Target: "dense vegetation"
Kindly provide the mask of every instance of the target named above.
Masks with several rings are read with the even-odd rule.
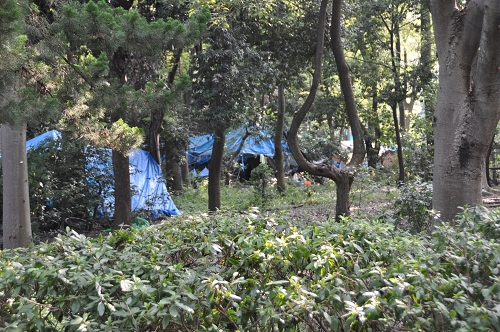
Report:
[[[148,228],[117,231],[90,238],[69,229],[54,241],[29,248],[3,251],[0,258],[0,317],[3,331],[154,331],[388,331],[491,331],[499,329],[500,263],[500,213],[478,208],[464,211],[455,226],[436,227],[432,233],[411,234],[402,228],[403,219],[395,226],[394,220],[406,214],[400,205],[387,204],[395,194],[401,200],[421,191],[417,186],[411,195],[391,190],[354,190],[359,210],[352,218],[336,223],[326,203],[333,198],[331,184],[291,187],[289,197],[273,196],[271,206],[241,210],[237,208],[251,206],[255,199],[252,187],[225,188],[223,197],[234,204],[230,209],[209,215],[196,212],[208,199],[202,182],[198,189],[190,189],[178,203],[185,213]],[[376,208],[368,212],[366,205]],[[370,220],[362,216],[370,213]]]
[[[282,330],[381,330],[402,327],[432,331],[461,330],[491,330],[499,328],[497,303],[500,290],[498,283],[499,245],[483,234],[484,228],[498,233],[498,215],[489,214],[484,222],[473,223],[480,213],[466,216],[459,228],[444,227],[437,229],[431,237],[412,236],[399,232],[390,224],[359,219],[313,225],[290,225],[277,218],[270,218],[257,213],[245,215],[226,215],[180,219],[139,232],[118,231],[112,235],[92,240],[71,231],[68,238],[58,238],[55,242],[25,251],[4,252],[2,259],[2,317],[7,330],[84,330],[156,330],[268,330],[278,328]]]
[[[498,178],[483,169],[495,144],[494,132],[500,115],[497,71],[500,40],[488,32],[498,28],[499,1],[297,0],[137,0],[0,0],[0,107],[2,163],[2,239],[0,255],[0,331],[500,331],[500,212],[480,207],[462,208],[481,204],[482,194]],[[165,171],[163,175],[183,215],[153,220],[149,211],[131,211],[128,154],[135,148],[146,148]],[[230,181],[241,155],[226,153],[225,133],[238,129],[270,132],[274,138],[276,171],[262,164],[253,170],[250,182]],[[190,178],[186,153],[190,137],[213,134],[209,179]],[[53,128],[63,133],[60,142],[25,151],[25,140]],[[285,182],[284,157],[289,172],[291,152],[308,183]],[[99,218],[98,203],[114,195],[114,217]],[[86,159],[106,160],[105,168],[91,169]],[[111,160],[105,159],[102,148],[110,148]],[[352,134],[351,149],[343,146]],[[280,150],[284,139],[290,151]],[[442,69],[438,88],[438,60]]]

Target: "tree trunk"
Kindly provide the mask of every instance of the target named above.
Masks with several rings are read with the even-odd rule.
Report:
[[[378,163],[380,148],[380,140],[381,134],[378,116],[378,100],[377,83],[373,84],[372,108],[371,113],[373,114],[368,121],[368,128],[370,132],[365,135],[365,141],[367,157],[368,167],[376,168]]]
[[[403,160],[402,147],[400,130],[399,129],[400,127],[398,123],[397,104],[394,103],[391,107],[392,107],[393,119],[395,130],[397,146],[398,164],[399,169],[398,184],[401,184],[405,182],[405,173]]]
[[[167,152],[165,168],[169,186],[173,192],[179,192],[183,190],[181,173],[179,163],[177,162],[177,158],[179,153],[177,148],[173,147]]]
[[[221,206],[220,187],[221,175],[223,158],[225,141],[225,130],[219,128],[215,130],[214,140],[210,162],[209,166],[208,187],[208,207],[209,211],[215,211],[220,210]]]
[[[336,182],[335,180],[336,186],[336,194],[337,198],[336,207],[336,211],[350,211],[350,202],[349,195],[351,187],[353,180],[353,176],[346,172],[342,172],[340,177]],[[336,213],[336,220],[339,221],[342,216],[348,216],[349,213],[340,214]]]
[[[163,125],[164,111],[159,111],[157,112],[152,112],[151,117],[148,134],[148,150],[152,156],[155,161],[159,164],[161,164],[160,138],[160,135],[163,130]]]
[[[439,64],[439,86],[437,103],[434,118],[434,142],[435,146],[434,163],[433,208],[440,212],[441,220],[450,223],[464,205],[472,206],[482,203],[481,189],[486,154],[500,117],[500,82],[498,78],[500,65],[500,38],[498,38],[498,17],[500,17],[500,2],[496,0],[471,0],[466,8],[460,10],[456,8],[454,0],[432,0],[431,7]]]
[[[276,169],[277,189],[279,193],[284,193],[286,189],[285,177],[284,170],[284,156],[282,144],[283,136],[284,123],[285,111],[285,98],[284,87],[280,84],[278,87],[278,111],[277,115],[275,135],[274,134],[275,152],[274,158],[276,165]]]
[[[344,58],[342,46],[340,38],[340,11],[343,0],[335,0],[332,9],[332,48],[334,52],[341,81],[341,86],[346,100],[347,110],[351,128],[358,128],[353,130],[354,142],[354,150],[352,159],[346,169],[341,170],[330,165],[315,165],[307,161],[302,154],[298,145],[298,131],[314,100],[321,77],[322,59],[324,44],[324,39],[326,15],[328,0],[322,0],[319,13],[316,52],[314,62],[314,70],[312,82],[309,94],[301,107],[294,115],[287,138],[290,149],[298,165],[307,172],[313,175],[322,176],[334,180],[337,185],[341,187],[336,193],[342,195],[337,198],[336,220],[339,221],[343,215],[349,215],[349,190],[345,191],[346,185],[344,180],[348,175],[349,170],[363,160],[364,154],[363,140],[361,136],[361,128],[357,114],[354,98],[348,103],[349,95],[353,95],[349,77],[349,70]]]
[[[125,156],[118,151],[112,150],[112,160],[114,176],[114,184],[115,188],[114,193],[115,203],[114,220],[113,227],[116,229],[122,227],[119,225],[131,226],[132,213],[131,212],[131,189],[129,165],[129,160],[128,156]]]
[[[19,124],[14,124],[4,123],[1,128],[1,141],[3,180],[3,245],[4,249],[8,249],[20,247],[28,247],[31,243],[32,236],[30,214],[30,207],[28,177],[26,147],[26,122]]]
[[[185,186],[190,186],[189,167],[187,157],[187,151],[186,153],[186,162],[181,163],[181,173],[182,181]]]

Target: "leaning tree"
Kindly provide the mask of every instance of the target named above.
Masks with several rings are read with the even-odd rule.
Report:
[[[496,0],[470,0],[464,8],[459,8],[455,0],[431,0],[431,8],[439,67],[439,86],[436,109],[433,118],[435,152],[434,157],[433,208],[439,212],[443,222],[452,221],[461,207],[467,205],[476,205],[481,203],[482,183],[486,155],[500,117],[500,2]]]

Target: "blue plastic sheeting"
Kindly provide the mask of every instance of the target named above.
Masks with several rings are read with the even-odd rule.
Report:
[[[274,138],[268,133],[262,130],[254,134],[247,137],[240,152],[240,157],[246,154],[259,155],[261,154],[269,157],[273,157],[275,153],[274,142]],[[189,165],[199,165],[207,162],[211,159],[212,148],[214,141],[213,136],[209,134],[196,137],[190,139],[190,144],[188,152],[188,161]],[[245,134],[245,128],[242,127],[238,129],[227,133],[225,138],[226,140],[226,152],[230,154],[234,153],[240,145],[243,137]],[[283,148],[286,149],[286,142],[283,142],[284,146]]]
[[[160,165],[155,161],[149,152],[142,150],[134,150],[129,157],[131,180],[131,187],[138,191],[132,197],[132,211],[151,210],[154,218],[163,215],[171,216],[180,214],[169,194],[162,177]]]
[[[26,142],[26,150],[28,151],[32,149],[37,147],[46,141],[53,142],[51,141],[56,141],[62,138],[61,133],[56,130],[52,130],[48,132],[47,132],[36,137]]]
[[[134,193],[132,196],[132,211],[151,211],[151,217],[179,215],[181,213],[176,207],[169,194],[161,175],[161,168],[152,157],[149,152],[142,150],[134,150],[129,157],[131,187]],[[101,159],[95,158],[91,155],[87,156],[88,168],[105,169],[112,169],[111,156],[111,149],[99,149],[106,157]],[[100,209],[104,213],[111,216],[114,208],[113,186],[105,187]],[[56,141],[61,138],[61,134],[54,130],[37,137],[27,142],[27,147],[33,148],[48,140]]]

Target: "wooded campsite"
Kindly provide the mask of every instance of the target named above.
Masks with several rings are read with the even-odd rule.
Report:
[[[0,0],[0,122],[1,172],[0,331],[500,331],[500,138],[497,134],[500,111],[500,1],[489,0]]]

